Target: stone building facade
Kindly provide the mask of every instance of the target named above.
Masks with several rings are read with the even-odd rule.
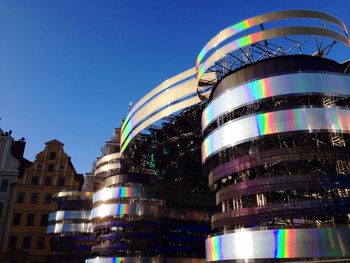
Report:
[[[10,203],[2,247],[2,255],[1,262],[47,262],[47,257],[50,253],[49,238],[46,234],[49,213],[53,212],[57,210],[57,204],[51,201],[53,195],[58,192],[65,190],[80,190],[83,183],[83,175],[76,172],[70,158],[64,151],[62,143],[57,140],[46,142],[45,150],[37,154],[34,162],[17,181],[12,187]]]

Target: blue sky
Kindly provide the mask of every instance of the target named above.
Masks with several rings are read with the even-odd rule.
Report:
[[[112,136],[113,128],[119,126],[126,115],[129,101],[136,102],[150,90],[167,78],[194,66],[197,55],[208,40],[222,29],[241,20],[270,11],[286,9],[314,9],[327,12],[338,17],[350,27],[350,0],[285,0],[281,1],[251,0],[242,1],[152,0],[116,0],[112,1],[68,0],[30,0],[24,1],[8,0],[0,0],[0,127],[6,131],[11,129],[15,138],[25,137],[27,142],[25,157],[34,161],[35,154],[42,150],[45,142],[55,138],[64,143],[66,152],[70,155],[78,172],[88,172],[91,168],[91,164],[100,153],[100,147]]]

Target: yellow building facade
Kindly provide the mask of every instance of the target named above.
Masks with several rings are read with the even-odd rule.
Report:
[[[47,257],[50,253],[49,237],[46,235],[48,218],[48,214],[57,210],[57,204],[51,201],[53,195],[58,192],[65,190],[71,191],[80,190],[83,183],[83,175],[77,174],[72,164],[71,159],[64,151],[62,143],[56,140],[53,140],[46,143],[45,149],[41,152],[37,154],[34,162],[31,167],[27,168],[24,174],[12,187],[10,203],[8,215],[1,252],[0,262],[36,263],[43,262],[47,262]]]

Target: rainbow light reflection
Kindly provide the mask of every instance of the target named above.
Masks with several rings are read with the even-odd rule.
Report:
[[[276,121],[274,112],[268,112],[270,113],[260,114],[256,116],[258,130],[258,134],[259,136],[264,135],[273,134],[278,132],[281,130],[280,123]]]
[[[222,237],[220,236],[215,236],[206,241],[206,246],[206,252],[209,257],[208,259],[207,257],[207,261],[216,261],[221,260],[225,257],[223,257],[222,243]]]
[[[130,211],[129,207],[130,208],[128,204],[117,204],[116,209],[116,214],[118,215],[122,215],[129,214],[129,209]]]
[[[308,131],[308,132],[320,130],[346,132],[350,132],[350,110],[334,107],[336,108],[301,108],[264,113],[254,115],[231,121],[221,126],[209,134],[202,143],[202,162],[205,162],[206,159],[213,154],[229,146],[233,146],[260,136],[270,135],[282,132],[301,131]]]
[[[215,42],[214,46],[216,46],[220,43],[225,40],[229,37],[231,37],[238,33],[251,27],[257,24],[258,20],[255,19],[257,18],[250,18],[235,24],[223,30],[210,41],[208,43],[201,51],[197,57],[196,62],[196,68],[198,68],[198,66],[206,55],[212,48],[210,47],[213,41],[214,42]],[[221,38],[220,35],[224,35]]]
[[[133,126],[132,120],[131,118],[125,127],[121,134],[121,140],[120,142],[122,146],[126,138],[130,133],[134,125]]]
[[[274,258],[294,258],[296,253],[295,252],[296,249],[295,244],[296,243],[295,238],[295,231],[292,229],[278,229],[280,230],[275,230],[273,231],[274,237]]]
[[[242,86],[247,94],[244,94],[248,96],[247,102],[250,102],[269,97],[273,96],[272,95],[272,91],[270,83],[270,78],[265,78],[248,83]],[[203,127],[207,127],[213,120],[216,116],[213,110],[213,104],[209,104],[205,110],[203,111],[202,126]],[[241,87],[239,87],[234,88],[237,89]],[[223,97],[226,94],[222,94]]]
[[[130,187],[119,187],[111,188],[107,187],[95,193],[93,197],[93,203],[95,203],[99,201],[105,201],[110,199],[119,198],[127,198],[131,197],[137,193],[137,189]]]
[[[238,39],[231,42],[220,49],[219,49],[210,57],[203,63],[199,66],[198,67],[197,81],[199,81],[201,77],[205,74],[206,70],[210,68],[214,63],[216,61],[220,58],[222,57],[222,52],[224,49],[226,54],[233,51],[238,49],[263,40],[268,36],[264,36],[264,30],[263,32],[259,32],[246,36],[239,38]]]

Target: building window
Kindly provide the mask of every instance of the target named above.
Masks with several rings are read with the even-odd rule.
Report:
[[[47,171],[52,172],[54,169],[54,164],[49,164],[47,170]]]
[[[9,181],[10,180],[4,179],[1,181],[0,187],[0,191],[7,192]]]
[[[30,249],[31,237],[32,236],[24,236],[23,239],[22,248],[25,249]]]
[[[64,186],[65,184],[65,178],[63,177],[59,177],[58,180],[58,186]]]
[[[13,223],[11,223],[15,226],[19,226],[20,224],[21,217],[21,213],[14,213],[13,219]]]
[[[56,158],[56,152],[50,152],[49,159],[51,160],[55,160]]]
[[[41,216],[41,220],[40,225],[43,226],[47,226],[48,222],[48,220],[49,214],[42,214]]]
[[[38,201],[38,193],[32,193],[31,196],[31,204],[36,204]]]
[[[25,193],[23,192],[19,192],[17,198],[17,203],[24,203]]]
[[[51,204],[52,194],[45,194],[44,200],[44,204]]]
[[[44,249],[45,247],[45,237],[43,236],[39,236],[37,239],[37,241],[36,248],[39,249]]]
[[[39,176],[32,176],[31,181],[31,185],[38,185],[39,178],[37,177]]]
[[[35,214],[33,213],[28,213],[27,216],[27,220],[26,225],[29,226],[33,226],[34,224]]]
[[[16,249],[17,241],[17,236],[11,236],[9,237],[8,248],[11,249]]]
[[[4,216],[3,215],[4,208],[5,202],[0,201],[0,217]]]
[[[45,186],[50,186],[52,182],[52,177],[45,177]]]

